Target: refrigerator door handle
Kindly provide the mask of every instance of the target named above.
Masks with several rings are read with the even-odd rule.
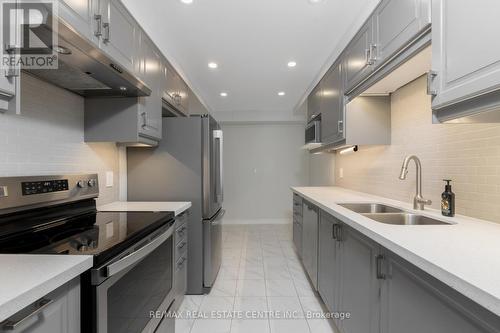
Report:
[[[223,199],[223,131],[221,130],[215,130],[214,129],[213,134],[214,139],[218,142],[218,177],[218,181],[216,186],[216,190],[217,202],[222,205]]]

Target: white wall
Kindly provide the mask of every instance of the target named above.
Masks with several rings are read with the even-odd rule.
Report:
[[[21,115],[6,113],[0,113],[0,177],[28,175],[39,175],[73,173],[99,173],[99,178],[101,182],[99,204],[117,200],[119,191],[119,168],[118,164],[119,156],[118,148],[112,143],[104,143],[88,144],[84,143],[84,98],[29,76],[23,74],[21,81]],[[108,188],[104,186],[105,174],[107,170],[115,172],[114,187]]]
[[[304,130],[303,124],[280,124],[262,123],[242,125],[223,124],[224,140],[224,204],[226,211],[226,223],[276,223],[291,222],[292,196],[289,186],[303,186],[308,184],[309,175],[308,171],[309,165],[308,153],[300,148],[303,144]]]

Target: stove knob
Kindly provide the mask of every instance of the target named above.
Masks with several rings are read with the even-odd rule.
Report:
[[[88,186],[90,187],[94,187],[96,185],[96,181],[95,179],[92,179],[88,180]]]
[[[78,246],[77,249],[79,252],[83,252],[88,251],[88,247],[89,246],[85,245],[82,244]]]
[[[79,180],[77,183],[77,187],[82,188],[85,186],[85,182],[83,180]]]

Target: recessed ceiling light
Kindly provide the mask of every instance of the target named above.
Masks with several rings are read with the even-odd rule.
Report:
[[[209,62],[208,65],[209,68],[214,69],[218,68],[218,64],[214,62]]]
[[[278,92],[279,97],[280,96],[284,96],[285,94],[285,92],[281,91],[282,92]]]
[[[225,92],[221,92],[220,95],[222,97],[226,97],[229,95]]]
[[[190,4],[194,1],[192,0],[179,0],[183,3],[186,4]]]
[[[310,3],[315,4],[322,2],[324,0],[309,0]]]
[[[295,61],[291,61],[289,62],[288,62],[287,66],[291,68],[295,67],[297,64]]]

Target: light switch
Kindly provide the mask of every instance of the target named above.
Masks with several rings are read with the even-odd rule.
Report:
[[[339,178],[343,178],[344,177],[344,173],[343,168],[339,168]]]
[[[113,187],[113,183],[114,179],[113,181],[114,176],[113,171],[107,171],[106,174],[106,187]]]

